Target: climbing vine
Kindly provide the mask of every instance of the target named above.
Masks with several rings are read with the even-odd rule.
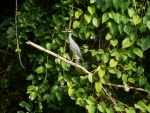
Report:
[[[14,24],[7,29],[7,35],[13,43],[9,43],[8,47],[15,51],[16,48],[20,50],[21,57],[23,57],[22,62],[25,67],[25,72],[23,77],[27,82],[26,86],[28,98],[21,101],[18,105],[24,110],[18,110],[18,113],[27,112],[43,112],[51,109],[60,110],[67,112],[85,112],[86,109],[90,113],[97,113],[101,112],[105,113],[124,112],[130,113],[143,112],[150,112],[149,96],[150,92],[149,78],[149,74],[145,72],[145,68],[143,62],[144,57],[144,52],[150,48],[149,44],[150,42],[150,2],[147,0],[142,1],[128,0],[59,0],[51,1],[47,0],[35,2],[34,0],[27,0],[18,11],[18,22],[17,26],[19,43],[19,48],[16,47],[16,37],[14,36],[15,28]],[[73,39],[77,42],[81,49],[84,60],[77,64],[89,71],[88,73],[74,66],[59,58],[38,50],[31,46],[26,44],[29,40],[46,49],[53,52],[66,59],[71,61],[73,55],[72,54],[68,46],[68,35],[61,31],[71,29],[73,30]]]

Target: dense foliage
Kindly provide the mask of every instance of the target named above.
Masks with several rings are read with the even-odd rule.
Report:
[[[0,29],[1,38],[0,39],[0,47],[3,54],[0,57],[1,64],[5,64],[1,71],[2,73],[0,77],[1,81],[0,102],[2,112],[11,112],[17,111],[18,113],[31,112],[57,112],[73,113],[82,112],[97,113],[101,112],[105,113],[124,112],[130,113],[143,112],[150,112],[150,87],[149,80],[150,76],[149,71],[145,72],[145,66],[150,64],[143,63],[143,60],[149,56],[144,56],[144,52],[149,49],[150,45],[150,2],[147,0],[90,0],[35,0],[26,0],[16,13],[17,15],[17,25],[14,18],[5,19],[1,24]],[[71,60],[73,56],[68,47],[68,34],[63,33],[62,31],[68,29],[73,29],[73,38],[80,46],[84,60],[80,61],[80,65],[87,69],[91,74],[87,74],[83,71],[57,58],[36,49],[25,43],[29,40],[65,58]],[[18,57],[20,53],[21,59]],[[22,63],[25,68],[20,65]]]

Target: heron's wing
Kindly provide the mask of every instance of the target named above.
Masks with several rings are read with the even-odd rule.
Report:
[[[70,48],[72,52],[78,55],[78,57],[82,58],[82,56],[79,46],[74,42],[75,43],[70,43]]]

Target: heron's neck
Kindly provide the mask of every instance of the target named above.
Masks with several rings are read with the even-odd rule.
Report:
[[[74,41],[72,38],[72,33],[70,33],[69,36],[69,43],[75,42]]]

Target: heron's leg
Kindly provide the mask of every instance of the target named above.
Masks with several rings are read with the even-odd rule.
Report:
[[[73,53],[71,61],[73,61],[74,57],[74,55]]]

